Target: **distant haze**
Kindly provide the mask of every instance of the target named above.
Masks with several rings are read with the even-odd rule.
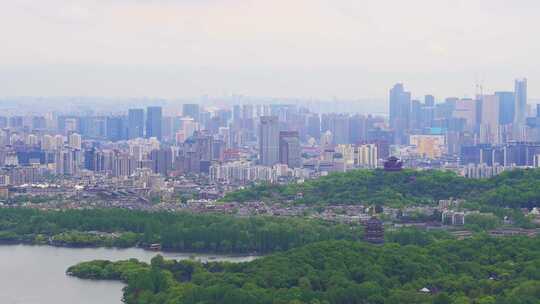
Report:
[[[243,95],[277,97],[361,99],[385,100],[389,89],[394,82],[403,82],[415,97],[433,93],[439,100],[448,96],[474,96],[476,83],[483,84],[484,91],[513,90],[513,78],[526,76],[529,80],[529,97],[539,96],[540,66],[540,21],[537,17],[540,12],[540,2],[532,0],[368,0],[47,0],[4,0],[0,12],[0,96],[154,96],[167,98],[184,97]]]

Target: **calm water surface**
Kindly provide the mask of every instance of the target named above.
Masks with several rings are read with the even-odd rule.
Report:
[[[80,262],[98,259],[103,259],[116,261],[134,258],[147,262],[158,253],[136,249],[121,249],[89,248],[81,249],[44,246],[12,245],[0,245],[0,304],[7,304],[93,304],[97,303],[104,304],[121,304],[123,283],[108,281],[96,281],[82,280],[64,275],[68,267]],[[223,260],[237,262],[253,260],[255,257],[235,257],[197,254],[159,253],[170,259],[182,259],[195,258],[202,261],[214,260],[218,261]]]

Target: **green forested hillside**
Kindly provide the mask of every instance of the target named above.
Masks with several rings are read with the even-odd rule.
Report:
[[[275,254],[247,263],[236,264],[226,263],[201,264],[193,261],[166,261],[159,257],[154,258],[151,266],[132,261],[112,263],[103,261],[88,262],[71,267],[68,271],[77,277],[99,279],[122,279],[128,283],[125,293],[126,303],[231,304],[257,304],[284,303],[288,304],[317,303],[349,304],[360,303],[386,304],[429,303],[439,304],[452,303],[473,303],[538,304],[540,297],[540,239],[516,238],[500,239],[477,237],[463,241],[449,240],[436,242],[424,247],[390,244],[380,247],[350,241],[330,241],[312,244],[283,253]],[[425,287],[430,292],[420,292]]]
[[[296,203],[319,204],[352,204],[357,203],[401,206],[415,204],[432,204],[441,199],[456,198],[462,198],[481,204],[503,207],[529,207],[540,206],[540,169],[526,169],[506,172],[496,177],[484,180],[474,179],[467,179],[452,172],[431,170],[420,171],[414,170],[405,170],[401,172],[386,172],[382,170],[354,170],[344,173],[334,173],[321,178],[307,181],[301,184],[292,184],[284,186],[261,184],[227,194],[224,200],[229,201],[241,201],[260,200],[279,201],[296,199]],[[300,193],[303,198],[297,198]]]
[[[13,208],[0,208],[0,241],[27,241],[31,242],[51,236],[60,243],[70,246],[110,246],[127,247],[134,246],[138,243],[160,243],[165,250],[196,252],[246,253],[265,253],[283,250],[319,241],[339,239],[356,240],[362,237],[363,228],[336,224],[330,225],[321,221],[305,219],[262,217],[239,218],[227,215],[221,215],[159,212],[155,213],[116,209],[47,211]],[[102,238],[86,233],[90,231],[121,233],[119,238]]]

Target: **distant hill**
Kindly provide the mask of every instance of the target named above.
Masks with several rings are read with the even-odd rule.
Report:
[[[318,179],[309,180],[301,184],[291,184],[286,186],[266,184],[255,185],[226,195],[224,200],[241,202],[257,200],[274,201],[294,200],[296,203],[313,204],[369,204],[399,206],[426,204],[435,204],[438,200],[452,198],[460,198],[477,203],[503,207],[531,207],[540,206],[540,169],[526,169],[506,172],[496,177],[482,180],[464,178],[450,171],[430,170],[404,170],[400,172],[386,172],[382,170],[354,170],[343,173],[334,173]]]

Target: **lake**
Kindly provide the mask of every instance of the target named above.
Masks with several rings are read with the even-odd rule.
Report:
[[[97,303],[104,304],[121,304],[122,290],[124,285],[120,282],[108,281],[97,281],[83,280],[68,276],[64,273],[68,267],[80,262],[98,259],[118,261],[133,258],[147,262],[158,253],[135,248],[127,249],[93,248],[65,248],[46,246],[12,245],[0,245],[0,304],[93,304]],[[196,254],[166,253],[160,252],[167,259],[184,259],[195,258],[202,261],[225,261],[240,262],[252,260],[256,257],[242,257]]]

